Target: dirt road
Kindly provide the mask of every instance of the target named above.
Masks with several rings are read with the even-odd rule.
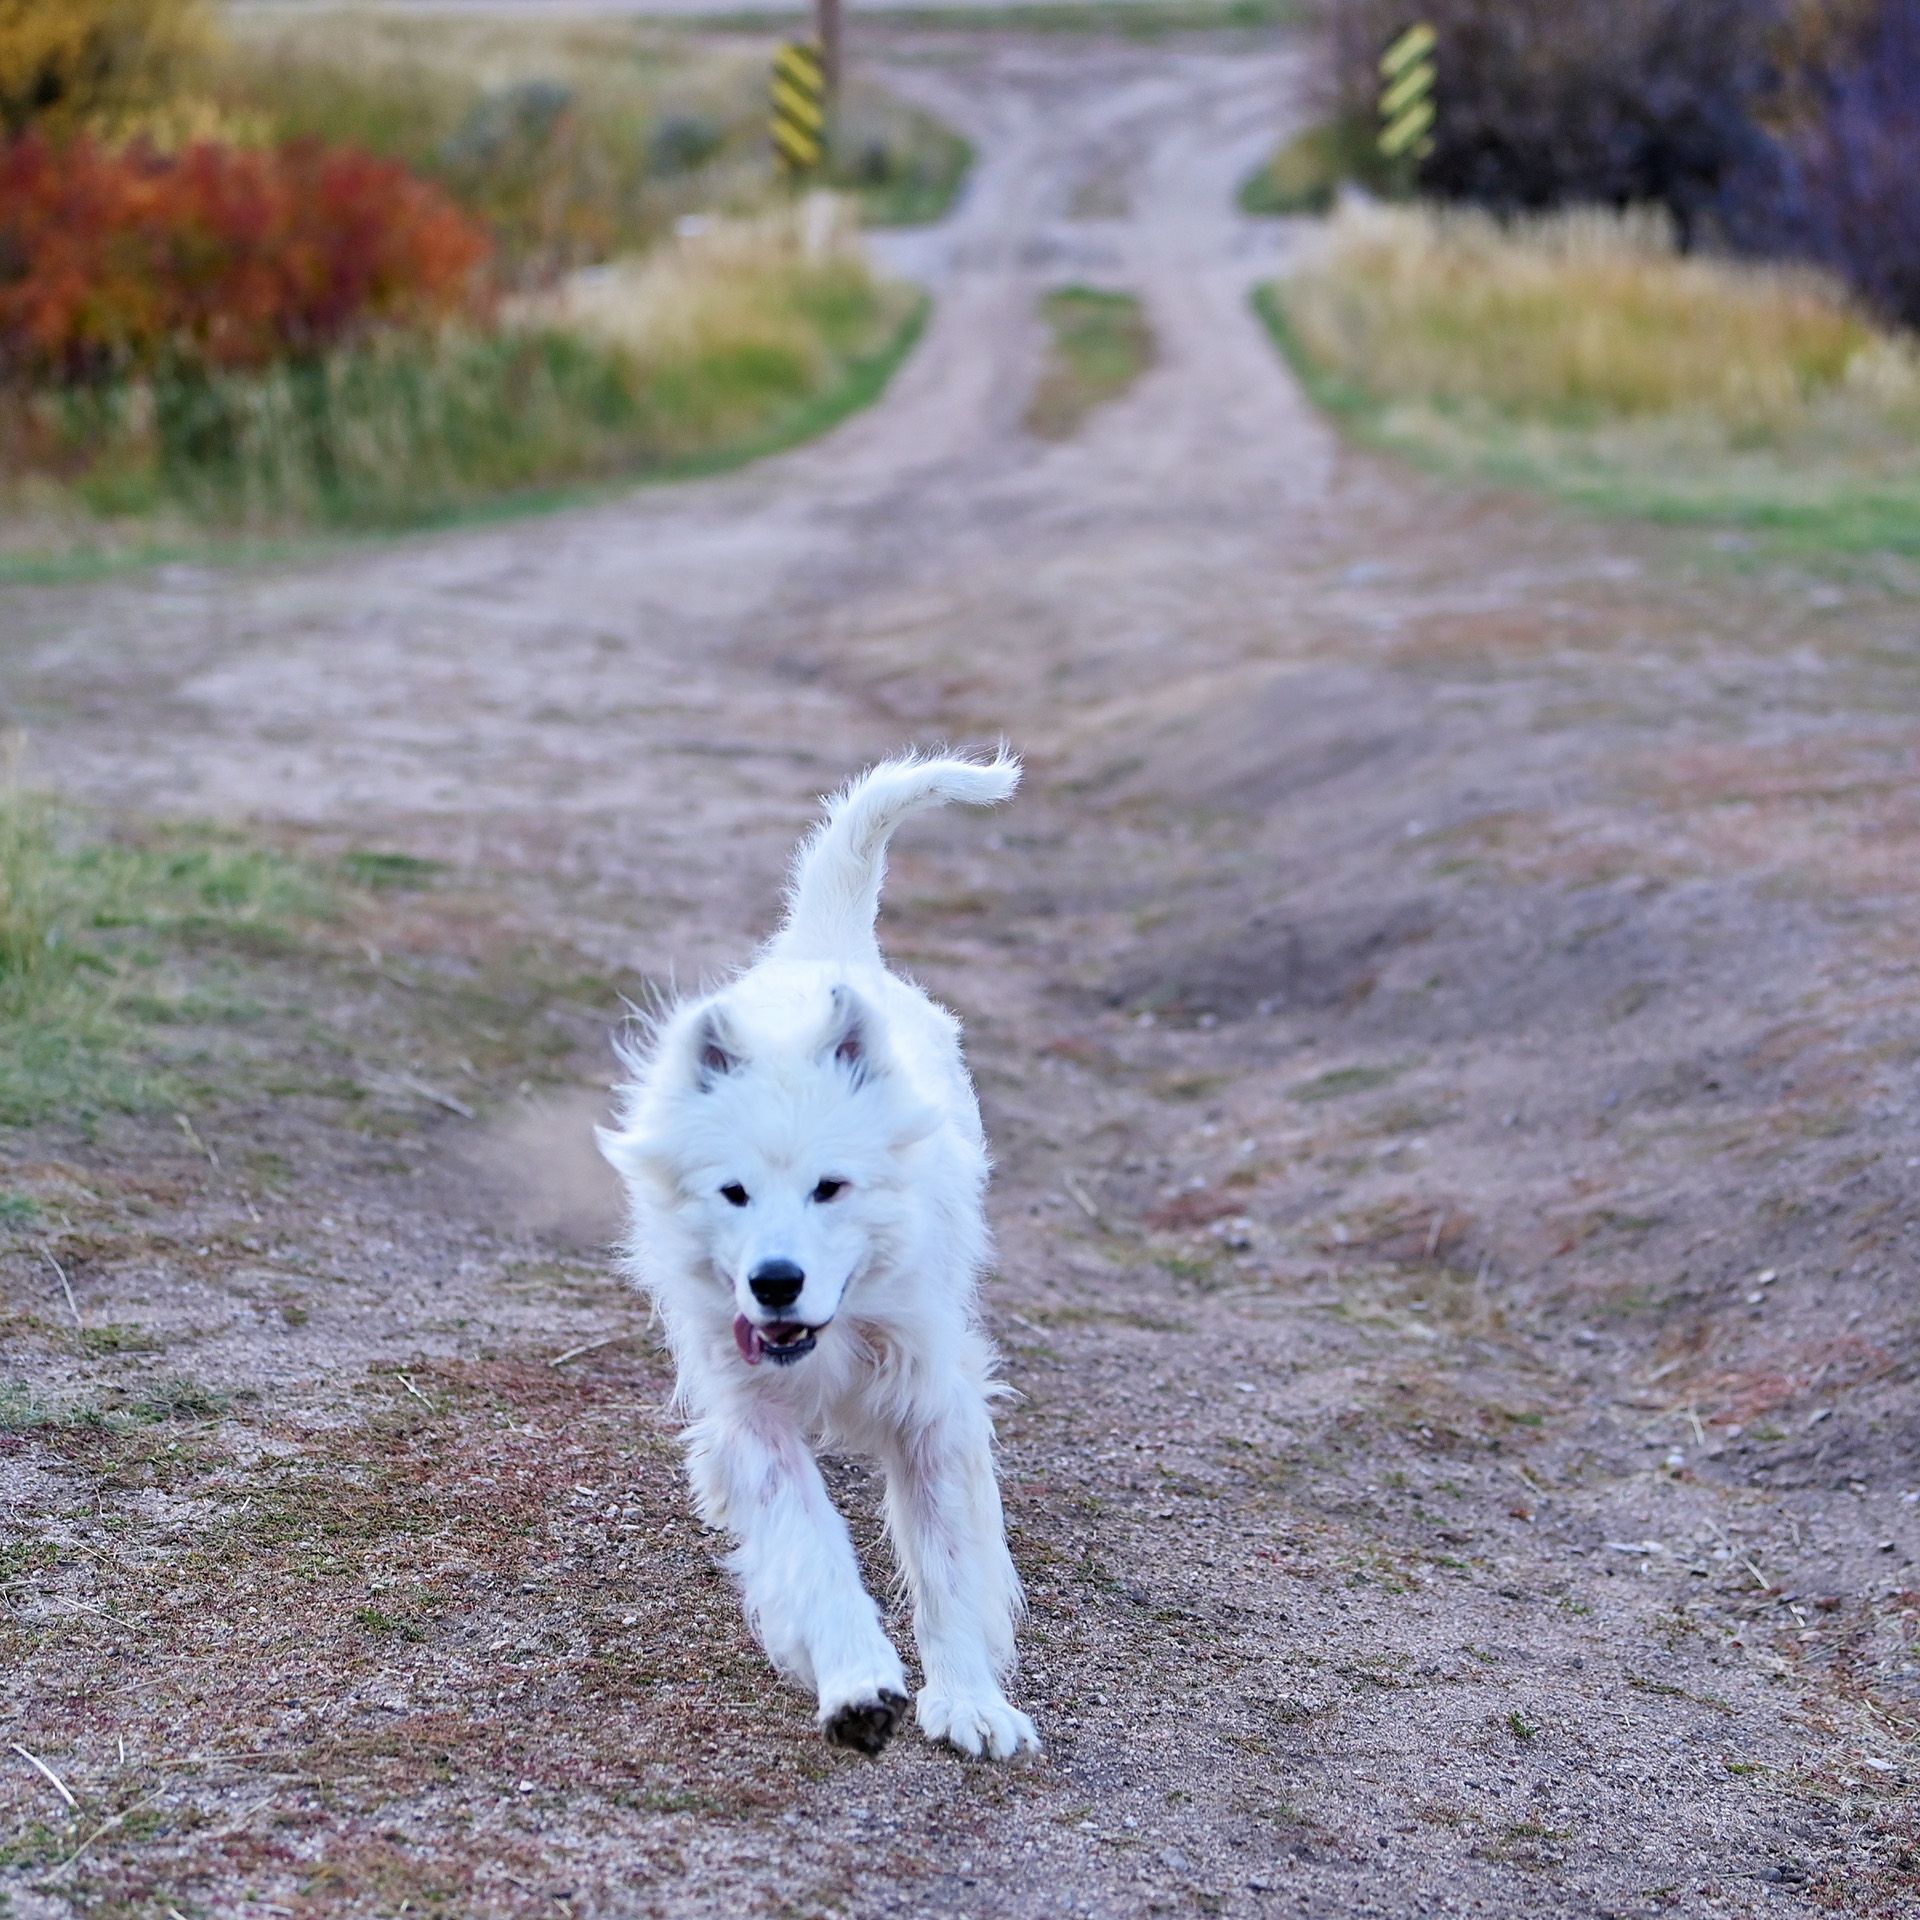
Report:
[[[1840,578],[1432,484],[1343,450],[1290,384],[1246,306],[1287,242],[1232,215],[1231,190],[1286,110],[1288,60],[1248,49],[901,37],[888,74],[976,138],[979,176],[950,227],[900,246],[939,293],[932,330],[881,406],[816,446],[727,479],[236,578],[188,572],[0,596],[5,695],[60,787],[115,809],[238,818],[313,847],[386,846],[445,861],[595,964],[687,978],[745,954],[815,794],[903,741],[1014,739],[1031,779],[1008,815],[922,822],[895,862],[891,949],[964,1013],[1000,1162],[993,1319],[1022,1399],[1004,1421],[1008,1507],[1033,1609],[1018,1692],[1049,1744],[1040,1764],[996,1772],[902,1740],[876,1764],[825,1750],[753,1654],[675,1474],[661,1365],[640,1340],[548,1360],[638,1325],[606,1278],[580,1102],[425,1118],[384,1158],[333,1149],[268,1107],[245,1126],[301,1146],[266,1223],[167,1126],[126,1134],[158,1179],[139,1246],[79,1268],[86,1314],[176,1329],[169,1365],[237,1393],[204,1483],[105,1489],[59,1453],[0,1453],[9,1524],[52,1545],[10,1588],[9,1730],[112,1824],[86,1850],[0,1853],[13,1911],[724,1914],[1894,1915],[1920,1896],[1913,1786],[1920,1476],[1914,1408],[1915,664],[1912,584],[1866,571]],[[1069,280],[1138,291],[1159,341],[1153,372],[1067,445],[1040,446],[1019,425],[1043,352],[1036,297]],[[11,1824],[65,1815],[24,1763],[0,1775]],[[263,1303],[307,1273],[299,1324]],[[54,1142],[81,1179],[103,1151]]]

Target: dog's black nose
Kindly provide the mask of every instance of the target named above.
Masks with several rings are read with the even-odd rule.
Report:
[[[777,1310],[789,1306],[800,1295],[804,1282],[804,1272],[799,1266],[785,1259],[770,1259],[759,1264],[749,1275],[749,1286],[756,1300],[766,1307]]]

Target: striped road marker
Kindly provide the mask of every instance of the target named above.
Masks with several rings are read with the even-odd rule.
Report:
[[[802,173],[818,167],[823,156],[826,122],[825,89],[820,50],[811,43],[795,42],[783,45],[774,56],[770,89],[770,135],[778,162],[790,173]]]
[[[1430,131],[1435,119],[1434,89],[1437,74],[1433,58],[1438,38],[1430,24],[1420,23],[1409,28],[1394,40],[1379,62],[1383,85],[1379,100],[1381,128],[1377,144],[1382,155],[1394,160],[1410,153],[1416,160],[1423,159],[1434,150]]]

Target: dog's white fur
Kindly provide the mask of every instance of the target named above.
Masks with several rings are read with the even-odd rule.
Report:
[[[990,763],[913,756],[879,765],[836,797],[795,861],[785,924],[742,977],[659,1018],[601,1147],[628,1188],[632,1227],[626,1271],[654,1299],[676,1360],[693,1488],[702,1518],[735,1536],[732,1560],[751,1624],[778,1670],[815,1693],[827,1736],[876,1751],[905,1707],[905,1676],[812,1455],[815,1444],[871,1455],[885,1472],[885,1520],[910,1597],[924,1681],[916,1702],[920,1729],[968,1754],[1005,1758],[1040,1745],[1032,1723],[1003,1693],[1023,1598],[1007,1547],[992,1453],[997,1358],[977,1315],[976,1290],[991,1247],[982,1207],[990,1160],[954,1016],[886,967],[874,935],[888,839],[908,814],[951,801],[993,805],[1013,793],[1021,769],[1005,749]],[[754,1293],[749,1276],[785,1262],[805,1274],[797,1300],[774,1311]],[[814,1348],[782,1364],[760,1335],[816,1327]]]

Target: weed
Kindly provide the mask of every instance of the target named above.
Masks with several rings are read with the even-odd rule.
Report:
[[[1156,1256],[1154,1263],[1171,1278],[1202,1292],[1213,1292],[1228,1284],[1229,1279],[1221,1274],[1218,1263],[1209,1259],[1169,1255]]]
[[[415,890],[426,887],[445,870],[442,863],[398,852],[355,850],[343,855],[341,864],[348,877],[357,884],[379,890]]]
[[[134,1420],[154,1424],[185,1420],[212,1420],[221,1418],[228,1411],[229,1397],[189,1380],[174,1377],[158,1384],[133,1401],[129,1411]]]
[[[1524,1713],[1517,1709],[1506,1715],[1506,1726],[1515,1739],[1523,1743],[1530,1743],[1538,1737],[1541,1728],[1537,1723],[1528,1719]]]
[[[79,1337],[83,1349],[91,1354],[149,1353],[162,1350],[166,1343],[145,1328],[132,1323],[111,1323],[106,1325],[81,1329]]]
[[[416,1622],[392,1616],[374,1606],[369,1605],[356,1610],[352,1616],[355,1622],[371,1633],[410,1642],[422,1642],[429,1638],[428,1630]]]
[[[1186,1101],[1196,1101],[1210,1098],[1228,1084],[1228,1075],[1211,1072],[1191,1072],[1163,1075],[1154,1082],[1152,1090],[1163,1098]]]
[[[1399,1076],[1401,1068],[1356,1066],[1331,1070],[1293,1085],[1288,1089],[1289,1097],[1305,1104],[1341,1098],[1357,1093],[1370,1091],[1390,1083]]]
[[[35,1870],[50,1866],[72,1851],[74,1843],[71,1836],[57,1831],[42,1821],[36,1820],[23,1827],[12,1838],[0,1840],[0,1868]]]
[[[1045,296],[1041,310],[1052,332],[1051,355],[1029,405],[1026,420],[1029,430],[1045,439],[1069,438],[1093,411],[1127,391],[1152,362],[1154,350],[1152,336],[1139,301],[1133,295],[1071,286]]]
[[[57,1409],[48,1405],[29,1388],[17,1382],[0,1382],[0,1433],[21,1433],[48,1430],[69,1431],[87,1429],[106,1430],[106,1417],[99,1409],[86,1408]]]
[[[125,1436],[139,1429],[179,1422],[219,1419],[229,1408],[228,1397],[189,1380],[175,1378],[158,1383],[135,1397],[116,1390],[107,1390],[94,1399],[54,1406],[18,1382],[0,1382],[0,1432],[92,1433]]]

